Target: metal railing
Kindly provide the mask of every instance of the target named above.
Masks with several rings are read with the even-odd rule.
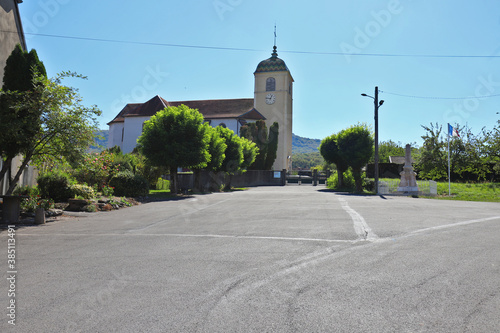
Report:
[[[379,194],[402,195],[416,194],[421,195],[437,195],[437,182],[430,180],[429,181],[419,180],[417,182],[418,189],[418,193],[409,193],[404,190],[405,187],[399,188],[400,183],[400,179],[384,179],[379,181]]]

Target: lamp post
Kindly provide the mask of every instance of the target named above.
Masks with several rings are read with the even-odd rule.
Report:
[[[383,105],[384,101],[385,100],[378,101],[378,86],[376,86],[375,89],[375,97],[370,96],[364,93],[360,95],[365,97],[369,97],[373,99],[374,101],[374,110],[375,132],[375,149],[374,164],[375,186],[376,193],[379,194],[379,185],[378,187],[379,179],[379,170],[378,166],[379,162],[378,145],[378,111],[379,107]]]

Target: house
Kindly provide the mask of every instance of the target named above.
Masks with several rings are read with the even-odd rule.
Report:
[[[224,126],[232,130],[239,135],[241,126],[249,122],[254,122],[260,119],[264,120],[268,128],[276,121],[279,125],[277,157],[273,166],[274,170],[290,169],[292,153],[292,111],[293,99],[292,94],[294,81],[284,61],[278,57],[276,44],[270,58],[259,63],[254,73],[255,86],[254,91],[254,98],[203,100],[181,101],[169,101],[157,95],[145,103],[135,103],[127,104],[109,124],[109,147],[118,146],[126,153],[130,152],[136,147],[138,138],[141,134],[144,122],[159,111],[169,106],[178,106],[182,104],[197,110],[203,114],[205,121],[209,122],[212,127]]]

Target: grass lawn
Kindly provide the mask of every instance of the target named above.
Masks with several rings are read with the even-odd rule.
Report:
[[[500,202],[500,183],[451,183],[451,198],[448,194],[448,182],[438,182],[437,187],[438,196],[433,198],[448,200],[480,201],[487,202]]]
[[[164,199],[173,197],[173,196],[170,192],[170,190],[150,190],[149,192],[149,196],[150,198],[159,199]]]

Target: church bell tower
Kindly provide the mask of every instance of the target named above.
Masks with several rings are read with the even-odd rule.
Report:
[[[271,58],[264,60],[259,63],[255,72],[254,106],[260,113],[266,117],[266,124],[269,129],[274,122],[278,122],[279,126],[278,145],[277,156],[273,166],[273,170],[290,170],[291,166],[292,146],[292,125],[293,85],[294,80],[284,61],[278,57],[276,44],[275,44]]]

